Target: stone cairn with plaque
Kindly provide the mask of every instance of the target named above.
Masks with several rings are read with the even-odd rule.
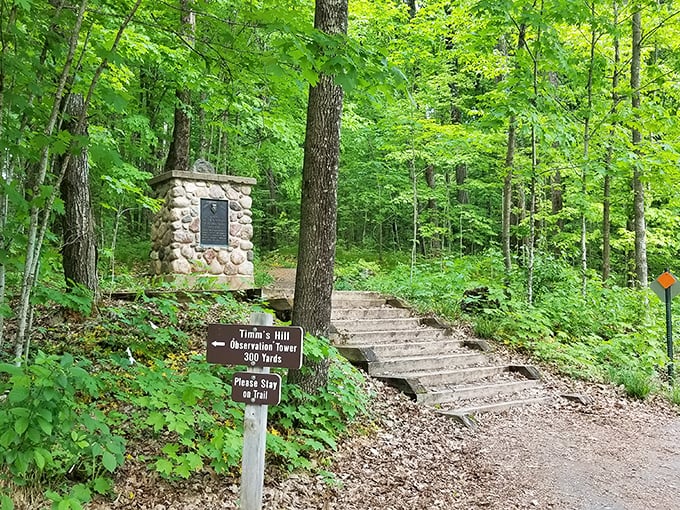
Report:
[[[182,280],[191,285],[200,277],[208,277],[217,283],[226,284],[232,289],[248,289],[254,286],[252,206],[251,190],[257,180],[250,178],[216,174],[211,164],[204,160],[198,160],[190,172],[178,171],[167,172],[149,180],[155,195],[163,201],[163,205],[154,218],[151,229],[152,244],[151,253],[151,271],[153,275],[162,276],[169,280]]]

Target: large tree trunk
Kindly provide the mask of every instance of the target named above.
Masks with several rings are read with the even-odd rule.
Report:
[[[164,169],[166,172],[175,170],[188,171],[190,166],[191,115],[190,117],[191,101],[191,93],[188,88],[176,89],[176,103],[174,115],[174,124],[173,135]],[[195,32],[195,14],[193,10],[193,0],[180,0],[182,32],[190,47],[194,46]]]
[[[333,77],[321,74],[317,85],[310,87],[304,153],[299,249],[292,323],[302,327],[307,333],[320,337],[329,337],[330,326],[336,240],[337,210],[337,185],[339,160],[341,119],[344,94],[342,88],[334,82]],[[317,0],[315,10],[315,28],[331,34],[346,33],[348,20],[348,0]],[[305,366],[308,370],[290,370],[288,377],[289,382],[300,385],[306,391],[313,392],[327,383],[329,359],[313,361],[306,359]]]
[[[645,201],[643,184],[641,179],[642,169],[637,161],[635,160],[633,174],[634,225],[635,233],[635,268],[637,285],[645,289],[648,285],[648,270],[647,265],[646,242]],[[634,112],[640,108],[640,94],[641,44],[642,29],[641,24],[641,11],[637,10],[632,17],[632,43],[631,76],[630,82],[632,93],[631,103]],[[641,141],[641,134],[637,126],[632,126],[632,144],[637,148]],[[638,114],[633,113],[633,118]]]
[[[98,296],[97,251],[94,219],[91,206],[88,155],[86,147],[82,147],[79,151],[71,155],[65,169],[65,173],[61,185],[61,195],[64,202],[63,233],[63,248],[62,252],[64,276],[68,287],[77,284],[91,290],[96,300]],[[85,104],[81,94],[69,94],[66,99],[64,113],[68,119],[63,126],[74,136],[87,136],[87,127],[85,123],[78,125],[78,119],[85,117]]]

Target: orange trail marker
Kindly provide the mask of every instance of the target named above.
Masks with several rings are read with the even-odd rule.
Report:
[[[677,282],[676,278],[670,273],[671,272],[666,271],[657,278],[657,282],[665,289],[669,288]]]

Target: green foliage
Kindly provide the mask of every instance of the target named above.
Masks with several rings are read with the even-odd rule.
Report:
[[[670,389],[668,392],[668,397],[671,402],[676,406],[680,406],[680,387],[676,384],[674,384]]]
[[[239,464],[242,433],[243,410],[230,400],[230,382],[233,371],[207,364],[201,355],[175,351],[166,360],[154,359],[149,361],[147,366],[136,362],[133,366],[120,365],[119,370],[106,376],[111,391],[116,395],[117,409],[108,413],[117,429],[125,430],[128,435],[139,440],[162,440],[162,445],[149,461],[156,471],[168,478],[186,478],[208,465],[218,473],[233,472]]]
[[[347,432],[354,421],[360,416],[365,414],[370,396],[365,390],[364,377],[359,371],[343,360],[335,348],[325,339],[306,335],[304,345],[305,357],[311,361],[330,360],[328,384],[316,393],[308,394],[295,385],[284,385],[280,404],[270,410],[270,432],[267,440],[268,448],[271,454],[290,469],[307,468],[313,467],[314,456],[328,449],[335,449],[339,438]]]
[[[0,365],[0,372],[4,375],[0,389],[7,397],[0,407],[0,457],[5,475],[16,485],[58,482],[66,477],[83,480],[88,490],[107,491],[110,486],[105,480],[123,463],[125,440],[112,432],[95,400],[101,396],[99,380],[88,372],[92,367],[88,361],[77,361],[70,355],[49,355],[39,352],[33,364],[20,366],[6,364]]]
[[[610,379],[614,384],[621,385],[625,388],[626,394],[630,397],[643,400],[654,390],[654,386],[653,374],[643,370],[637,369],[625,369],[618,371],[613,371],[610,375]]]
[[[337,290],[347,290],[360,287],[363,281],[379,272],[380,267],[377,262],[371,262],[361,259],[353,262],[349,262],[344,264],[339,262],[335,264],[335,280],[334,285]]]

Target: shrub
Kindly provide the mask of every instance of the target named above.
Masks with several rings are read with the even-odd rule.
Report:
[[[111,486],[108,476],[123,463],[125,444],[123,438],[112,433],[96,403],[100,388],[96,378],[86,371],[91,365],[85,361],[78,362],[69,354],[48,356],[39,351],[33,364],[21,366],[0,364],[0,372],[6,376],[0,385],[0,392],[6,392],[7,397],[0,407],[0,458],[6,478],[18,485],[48,483],[68,478],[80,480],[98,492],[107,492]]]

